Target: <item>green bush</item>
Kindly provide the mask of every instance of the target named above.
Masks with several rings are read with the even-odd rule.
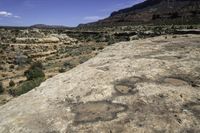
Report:
[[[12,80],[10,80],[9,85],[11,87],[15,86],[15,82]]]
[[[0,70],[4,70],[3,66],[0,65]]]
[[[173,35],[172,38],[177,38],[177,36],[175,35]]]
[[[59,73],[63,73],[67,71],[63,68],[60,68],[59,71]]]
[[[67,61],[62,65],[66,68],[67,68],[71,69],[75,67],[74,63],[71,61]]]
[[[24,82],[19,86],[15,88],[9,90],[9,93],[14,96],[19,96],[26,93],[35,88],[39,86],[44,80],[44,78],[35,78],[37,79],[29,80]]]
[[[27,80],[32,80],[36,78],[44,78],[45,76],[44,72],[43,71],[43,67],[41,63],[39,62],[35,62],[37,63],[33,63],[30,68],[26,71],[25,70],[24,74],[27,78]]]
[[[186,29],[193,29],[195,28],[191,25],[186,27],[188,28]]]
[[[32,69],[38,67],[36,68],[44,69],[44,68],[41,62],[34,62],[31,66],[30,68]]]
[[[104,48],[104,46],[100,46],[98,49],[99,50],[103,50]]]
[[[92,47],[92,50],[95,51],[96,49],[96,47]]]
[[[8,68],[13,69],[16,67],[14,65],[9,65],[11,66]]]
[[[114,44],[115,42],[115,40],[114,39],[110,39],[108,42],[108,45]]]
[[[0,94],[4,92],[4,88],[2,82],[0,82]]]
[[[92,57],[89,56],[83,56],[79,58],[79,63],[81,64],[87,61]]]

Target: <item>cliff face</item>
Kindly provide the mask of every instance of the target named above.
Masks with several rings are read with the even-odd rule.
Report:
[[[169,36],[167,40],[164,36],[136,41],[119,43],[108,47],[101,53],[94,58],[65,73],[56,76],[41,84],[41,86],[19,97],[0,107],[0,133],[52,133],[61,132],[65,133],[82,132],[100,132],[104,133],[111,132],[151,132],[200,132],[200,115],[200,66],[200,47],[199,36],[190,35],[189,37],[183,37],[177,36],[177,38]]]
[[[189,24],[195,24],[200,23],[200,1],[198,0],[147,0],[142,3],[133,6],[129,8],[123,9],[112,13],[111,16],[103,20],[101,20],[97,22],[88,24],[90,26],[95,26],[100,25],[104,26],[117,25],[138,24]]]

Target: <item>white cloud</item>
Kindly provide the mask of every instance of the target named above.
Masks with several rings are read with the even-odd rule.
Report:
[[[87,16],[83,18],[85,19],[83,20],[90,21],[96,21],[102,19],[106,18],[105,17],[95,16]]]
[[[19,16],[12,16],[15,18],[22,18]]]
[[[4,17],[17,18],[22,18],[20,16],[14,15],[12,13],[5,11],[0,11],[0,17]]]
[[[12,16],[12,13],[4,11],[0,11],[0,16],[7,17]]]

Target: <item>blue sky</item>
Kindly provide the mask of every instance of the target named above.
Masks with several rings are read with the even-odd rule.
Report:
[[[111,12],[127,7],[129,7],[133,5],[142,1],[144,0],[0,0],[0,25],[19,26],[27,26],[35,24],[41,24],[58,25],[75,26],[81,23],[83,23],[92,22],[109,16]]]

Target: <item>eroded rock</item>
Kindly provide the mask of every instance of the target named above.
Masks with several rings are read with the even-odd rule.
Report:
[[[130,78],[121,80],[116,82],[114,86],[115,90],[120,94],[123,95],[134,94],[138,92],[138,90],[136,88],[136,83],[138,83],[142,81],[143,79],[139,77],[132,77]]]
[[[199,36],[194,36],[190,35],[187,37],[176,36],[176,38],[168,37],[166,40],[163,36],[149,39],[118,43],[105,48],[99,55],[65,73],[60,74],[52,78],[47,80],[39,87],[15,99],[0,107],[0,132],[5,133],[27,133],[54,132],[69,133],[78,132],[83,133],[92,132],[113,133],[117,132],[132,133],[141,133],[146,132],[150,133],[161,132],[170,132],[183,133],[190,132],[194,133],[200,131],[199,106],[200,89],[199,88],[200,78],[199,63],[200,57]],[[178,56],[185,57],[180,59],[176,58],[170,59],[159,59],[156,57],[176,57]]]
[[[183,109],[186,109],[192,112],[196,118],[200,120],[200,100],[197,100],[199,101],[193,102],[188,103],[183,106]]]
[[[185,81],[180,79],[174,78],[166,78],[165,77],[164,82],[175,86],[179,86],[190,85]]]
[[[75,114],[76,113],[75,119],[75,123],[95,122],[98,121],[109,121],[116,118],[118,113],[122,112],[126,110],[126,106],[122,104],[110,103],[112,102],[106,101],[99,101],[97,102],[90,102],[83,104],[78,104],[74,106],[73,106],[72,110]]]

